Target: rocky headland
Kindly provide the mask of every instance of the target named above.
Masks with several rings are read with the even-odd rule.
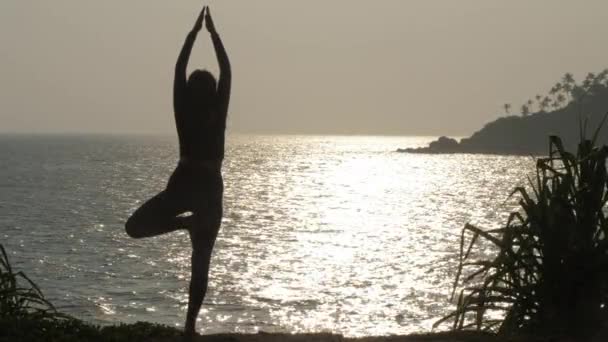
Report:
[[[472,153],[518,155],[528,155],[547,154],[549,143],[548,136],[556,135],[561,137],[567,150],[573,151],[580,140],[581,132],[588,138],[592,138],[608,110],[608,86],[598,89],[591,95],[581,101],[572,101],[562,108],[551,111],[541,111],[523,116],[509,116],[500,118],[487,124],[468,138],[464,138],[459,141],[443,136],[432,142],[427,147],[415,148],[399,148],[397,152],[420,153]],[[608,144],[608,128],[604,127],[598,135],[597,145]]]

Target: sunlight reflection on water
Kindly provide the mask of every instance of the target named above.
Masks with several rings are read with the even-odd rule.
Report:
[[[421,146],[431,138],[393,137],[253,136],[231,136],[224,166],[225,191],[225,216],[212,261],[211,285],[200,318],[205,332],[306,331],[334,331],[350,336],[397,334],[428,330],[434,321],[452,308],[447,304],[457,256],[460,230],[467,221],[491,228],[501,224],[514,203],[505,201],[513,186],[524,184],[526,173],[534,166],[529,158],[482,155],[417,155],[392,152],[399,147]],[[99,323],[146,320],[181,325],[187,304],[190,248],[187,234],[180,232],[152,239],[132,240],[123,232],[123,220],[143,201],[162,189],[174,166],[176,146],[170,138],[22,138],[4,138],[0,155],[8,167],[0,170],[0,214],[1,237],[15,264],[38,282],[48,297],[66,312]]]

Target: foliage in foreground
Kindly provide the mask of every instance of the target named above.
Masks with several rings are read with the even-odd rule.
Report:
[[[472,329],[502,333],[582,336],[600,331],[608,320],[608,233],[607,208],[608,196],[606,164],[608,155],[608,147],[595,147],[594,143],[599,133],[599,127],[592,140],[582,140],[575,155],[565,151],[559,137],[551,136],[549,156],[537,160],[535,180],[530,180],[531,189],[517,188],[511,195],[519,195],[520,211],[511,213],[505,227],[486,231],[472,225],[466,225],[462,232],[460,247],[460,260],[452,296],[460,284],[464,287],[460,293],[456,310],[435,324],[453,319],[453,329]],[[489,244],[496,246],[497,254],[493,259],[472,260],[474,248],[484,249]],[[468,248],[464,248],[468,237]]]
[[[59,315],[51,303],[45,299],[37,285],[22,272],[14,272],[10,264],[7,253],[0,243],[0,318],[14,317],[18,318],[20,317],[53,318]]]
[[[177,340],[182,337],[181,331],[164,325],[141,322],[133,324],[121,324],[117,326],[110,326],[102,327],[90,324],[74,318],[67,318],[59,320],[52,320],[30,317],[6,318],[0,319],[0,341],[51,341],[74,342],[80,341],[101,342],[124,342]]]

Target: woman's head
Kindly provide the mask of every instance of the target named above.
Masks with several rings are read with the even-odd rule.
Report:
[[[197,107],[211,105],[215,103],[217,95],[217,83],[215,78],[209,71],[198,69],[191,73],[187,82],[187,85],[189,102]]]

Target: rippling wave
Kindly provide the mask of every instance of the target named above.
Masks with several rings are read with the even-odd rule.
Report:
[[[494,228],[501,223],[515,204],[505,200],[512,187],[523,184],[533,165],[530,158],[482,155],[418,155],[393,152],[396,148],[422,146],[432,138],[408,137],[257,136],[235,135],[228,137],[228,149],[224,165],[225,195],[225,216],[212,261],[210,288],[199,318],[204,332],[307,331],[330,331],[352,336],[396,334],[427,330],[436,319],[450,310],[448,300],[456,264],[460,230],[467,221]],[[6,246],[15,265],[37,281],[49,299],[63,311],[97,323],[130,322],[145,320],[181,326],[186,311],[190,252],[189,239],[183,231],[151,239],[133,240],[124,233],[123,224],[130,213],[141,203],[161,190],[176,163],[177,146],[172,138],[148,137],[2,136],[0,142],[0,242]]]

